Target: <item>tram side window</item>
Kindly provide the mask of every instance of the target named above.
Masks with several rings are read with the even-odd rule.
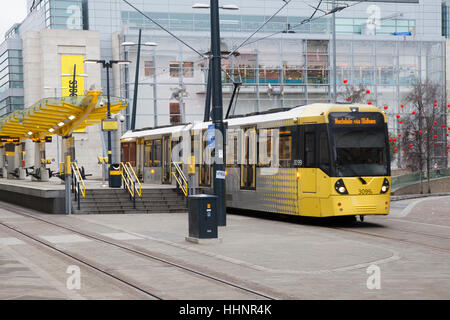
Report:
[[[129,161],[129,143],[122,143],[122,150],[121,161],[125,163]]]
[[[325,173],[329,173],[331,167],[329,151],[328,140],[327,134],[324,130],[320,133],[319,140],[319,163],[320,167]]]
[[[258,149],[258,166],[261,167],[270,167],[272,158],[272,134],[273,134],[271,129],[261,129],[260,131]]]
[[[286,168],[290,167],[291,163],[292,155],[292,136],[290,135],[281,135],[279,139],[279,157],[280,167],[282,168]]]
[[[144,152],[144,158],[145,156],[144,165],[146,167],[151,167],[153,164],[153,149],[152,151],[153,145],[153,141],[145,141]]]
[[[183,141],[183,137],[181,136],[179,137],[172,137],[171,146],[173,160],[171,161],[180,162],[183,156],[183,146],[182,148]],[[178,154],[175,154],[174,151],[177,145],[178,145],[179,149],[178,150]]]
[[[227,154],[226,165],[230,167],[234,166],[238,164],[238,132],[229,132],[227,139],[228,139],[227,144]]]
[[[122,146],[122,162],[127,163],[129,161],[132,166],[136,166],[136,142],[131,142],[129,143],[123,143]]]
[[[161,141],[159,138],[158,140],[154,140],[154,153],[153,151],[154,156],[153,161],[153,165],[158,167],[161,166]]]
[[[305,167],[306,167],[310,168],[315,167],[315,133],[313,132],[309,132],[305,133]]]
[[[193,156],[196,158],[194,159],[196,164],[199,164],[201,159],[201,154],[202,150],[200,146],[200,140],[201,136],[197,133],[195,133],[191,135],[191,156]]]

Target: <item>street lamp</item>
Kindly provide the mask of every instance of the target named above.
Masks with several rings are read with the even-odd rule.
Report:
[[[192,6],[192,8],[205,9],[210,8],[211,28],[211,71],[211,77],[208,78],[211,80],[212,98],[213,103],[212,114],[212,119],[214,127],[214,135],[218,130],[221,134],[221,139],[215,139],[214,153],[215,159],[213,166],[214,190],[217,197],[217,213],[219,226],[226,226],[225,186],[225,166],[226,152],[224,140],[225,138],[225,129],[223,121],[222,81],[221,76],[221,61],[220,38],[220,29],[219,8],[230,10],[238,10],[239,8],[234,5],[229,5],[219,6],[218,0],[210,0],[210,5],[197,3]]]
[[[107,79],[107,119],[111,119],[110,97],[109,80],[109,69],[112,69],[113,64],[123,65],[130,64],[130,61],[124,60],[112,60],[108,61],[102,60],[97,60],[89,59],[84,61],[86,63],[95,63],[100,64],[106,69]],[[111,139],[111,131],[108,131],[108,169],[111,164],[112,160]],[[109,176],[109,171],[108,174]]]
[[[210,5],[208,4],[197,3],[193,5],[192,4],[192,8],[197,9],[209,9],[210,7]],[[231,4],[227,5],[225,5],[219,6],[220,9],[229,10],[239,10],[239,7],[235,5]]]
[[[154,42],[149,42],[141,43],[141,39],[142,29],[139,29],[138,44],[136,44],[132,42],[124,42],[123,41],[122,46],[137,46],[138,48],[137,53],[136,68],[135,75],[134,92],[133,99],[132,114],[130,130],[134,130],[135,128],[136,121],[137,103],[138,86],[139,76],[140,51],[142,45],[143,46],[156,47],[158,44]],[[154,60],[153,64],[153,68],[154,66],[154,69],[156,64]],[[156,112],[156,104],[154,107],[154,112]],[[154,89],[156,84],[154,82]],[[153,116],[156,117],[156,115]]]

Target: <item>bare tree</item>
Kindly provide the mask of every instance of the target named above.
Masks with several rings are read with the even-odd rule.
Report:
[[[439,138],[443,138],[442,129],[442,125],[446,129],[445,118],[444,88],[440,85],[427,80],[423,82],[419,80],[414,83],[410,92],[406,95],[404,99],[408,111],[408,115],[396,115],[400,125],[400,144],[403,151],[405,164],[414,171],[420,171],[421,194],[423,192],[422,177],[422,169],[426,168],[428,184],[428,193],[431,193],[430,184],[430,175],[432,164],[435,160],[436,153],[445,153],[445,143],[439,143]],[[441,139],[442,142],[446,139]]]
[[[343,92],[338,93],[338,97],[340,100],[344,100],[349,103],[361,103],[365,102],[366,96],[367,95],[366,91],[367,91],[365,87],[361,84],[359,86],[349,85],[345,86],[345,91]]]

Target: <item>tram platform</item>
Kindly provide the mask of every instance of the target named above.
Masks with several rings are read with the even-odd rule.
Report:
[[[0,201],[3,201],[48,213],[60,214],[65,213],[65,185],[63,181],[58,178],[53,177],[48,182],[32,181],[30,177],[24,180],[6,179],[0,178]],[[119,188],[110,188],[107,181],[86,179],[88,180],[84,180],[86,188],[86,200],[89,201],[89,194],[98,194],[100,190],[104,194],[110,192],[112,198],[117,198],[117,195],[121,193],[123,189]],[[171,185],[142,184],[143,194],[147,191],[171,190],[175,190],[175,186]],[[124,190],[123,194],[126,198],[127,194]],[[82,204],[85,199],[82,200]]]

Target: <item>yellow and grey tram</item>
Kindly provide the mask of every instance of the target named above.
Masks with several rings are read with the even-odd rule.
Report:
[[[386,115],[376,107],[366,105],[313,104],[287,110],[227,119],[226,148],[226,205],[230,208],[314,217],[384,215],[389,214],[390,198],[390,158]],[[191,124],[139,130],[127,133],[121,138],[122,152],[122,161],[131,163],[145,183],[176,184],[171,174],[173,161],[183,162],[186,176],[191,175],[191,183],[200,188],[212,188],[212,156],[208,146],[208,128],[212,122],[200,122]]]

